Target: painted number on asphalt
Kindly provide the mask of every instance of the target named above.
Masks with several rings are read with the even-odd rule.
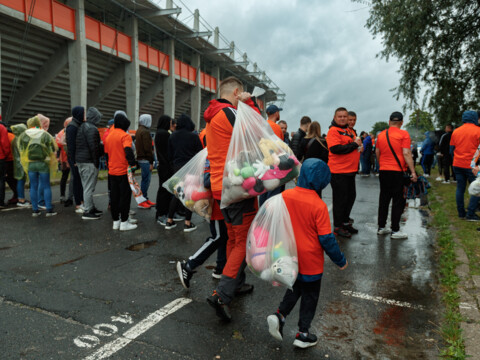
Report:
[[[91,348],[95,347],[99,345],[101,341],[98,336],[103,337],[109,337],[118,332],[118,327],[112,324],[101,323],[93,326],[92,331],[95,335],[81,335],[74,339],[74,344],[81,348]],[[125,324],[132,324],[133,320],[131,316],[127,313],[116,316],[112,316],[111,319],[112,322],[117,322]]]

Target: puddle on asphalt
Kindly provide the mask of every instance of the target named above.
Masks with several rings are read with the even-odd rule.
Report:
[[[0,248],[0,251],[5,250],[11,249],[13,247],[11,246],[7,246],[9,247],[4,247]]]
[[[135,244],[130,246],[126,248],[126,250],[133,251],[139,251],[150,247],[156,245],[157,241],[147,241],[149,242],[144,242]]]

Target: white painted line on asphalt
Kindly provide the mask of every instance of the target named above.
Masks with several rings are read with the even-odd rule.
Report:
[[[169,315],[175,312],[192,301],[191,299],[184,298],[180,298],[171,302],[162,308],[152,313],[143,320],[125,332],[123,336],[107,344],[84,359],[85,360],[94,360],[105,359],[109,357],[126,346],[127,345]]]
[[[415,305],[407,302],[403,302],[395,300],[383,298],[378,296],[372,296],[367,294],[345,290],[340,291],[343,295],[350,296],[362,299],[396,306],[422,310],[424,309],[424,307],[420,305]]]

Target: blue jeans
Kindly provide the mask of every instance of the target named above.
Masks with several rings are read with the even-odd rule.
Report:
[[[29,171],[28,173],[30,180],[30,195],[31,199],[32,207],[34,211],[38,211],[39,200],[38,198],[39,190],[42,190],[47,210],[52,210],[52,204],[51,200],[52,198],[52,194],[50,186],[50,173],[45,173],[33,172]]]
[[[476,178],[472,171],[472,169],[468,168],[462,168],[453,166],[453,170],[455,174],[457,182],[456,195],[456,199],[458,215],[460,217],[466,217],[464,216],[473,217],[475,214],[475,210],[477,209],[478,203],[480,198],[475,196],[471,196],[469,202],[467,213],[465,213],[464,199],[464,195],[466,188],[467,182],[472,183]]]
[[[20,180],[17,180],[17,187],[18,199],[25,199],[25,178],[24,178]]]
[[[371,157],[370,154],[365,154],[365,157],[362,153],[360,160],[361,160],[361,169],[362,174],[370,174],[371,165],[370,162]]]
[[[148,195],[147,194],[151,179],[150,163],[146,160],[139,160],[138,162],[141,169],[141,190],[145,198],[148,199]]]

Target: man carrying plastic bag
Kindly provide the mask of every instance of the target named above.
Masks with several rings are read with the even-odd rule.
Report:
[[[293,309],[300,297],[301,299],[300,311],[298,324],[299,330],[292,345],[303,349],[317,344],[317,337],[308,331],[316,311],[320,290],[324,261],[324,251],[341,270],[346,268],[348,264],[333,235],[327,206],[316,192],[326,187],[330,181],[330,171],[328,167],[322,160],[312,158],[306,160],[303,164],[297,185],[294,189],[287,190],[271,199],[259,210],[259,214],[254,221],[249,237],[249,244],[259,246],[266,243],[267,253],[263,266],[261,259],[255,260],[254,254],[248,257],[250,266],[255,270],[262,269],[261,276],[267,280],[282,282],[288,286],[295,275],[295,258],[291,256],[293,245],[280,244],[277,237],[282,236],[282,242],[288,241],[283,234],[276,233],[274,227],[279,219],[269,223],[263,222],[263,235],[254,225],[262,223],[260,217],[265,206],[267,213],[272,212],[281,217],[283,222],[291,221],[298,259],[298,275],[294,280],[293,288],[287,290],[282,301],[274,314],[267,317],[270,335],[279,340],[283,340],[283,327],[285,323],[285,319]],[[287,213],[280,206],[272,207],[270,202],[276,202],[277,198],[283,200]],[[266,231],[275,238],[271,237],[264,232]],[[289,228],[284,223],[283,228]],[[257,250],[257,254],[262,252]]]
[[[212,202],[213,200],[211,191],[205,187],[204,177],[208,153],[207,147],[197,154],[169,179],[163,183],[163,187],[167,189],[171,193],[190,211],[194,211],[200,216],[209,221],[212,213]]]
[[[207,298],[208,303],[215,308],[217,315],[226,321],[231,321],[231,316],[228,305],[236,295],[253,291],[253,286],[245,283],[245,257],[247,233],[257,211],[257,202],[255,197],[251,197],[222,209],[228,233],[227,252],[227,262],[223,270],[221,280],[211,296]],[[219,87],[220,99],[211,101],[204,115],[206,123],[206,134],[207,144],[212,144],[209,150],[211,190],[215,201],[220,202],[222,194],[222,186],[225,163],[235,123],[237,112],[236,108],[240,101],[252,107],[257,111],[249,93],[243,91],[243,84],[236,77],[228,77],[221,82]]]
[[[239,103],[237,117],[226,159],[223,181],[221,208],[250,197],[254,197],[276,189],[299,175],[300,164],[289,147],[274,134],[270,126],[259,114],[243,103]]]

